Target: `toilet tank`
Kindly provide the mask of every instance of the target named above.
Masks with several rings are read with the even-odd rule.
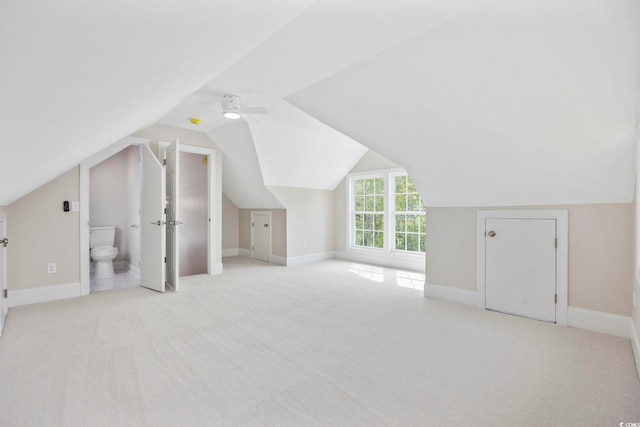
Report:
[[[98,246],[106,246],[113,247],[115,239],[115,226],[102,226],[100,227],[90,227],[90,249]]]

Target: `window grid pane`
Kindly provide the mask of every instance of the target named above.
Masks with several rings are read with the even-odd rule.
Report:
[[[384,178],[365,178],[353,180],[354,205],[355,209],[353,244],[355,246],[375,248],[384,248]]]
[[[395,249],[400,251],[421,252],[425,252],[425,207],[411,179],[406,175],[397,175],[394,180],[395,196]]]

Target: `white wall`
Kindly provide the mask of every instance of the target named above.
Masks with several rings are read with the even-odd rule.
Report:
[[[334,249],[333,226],[333,191],[280,187],[268,187],[273,194],[286,208],[287,259],[315,254],[325,254],[330,253],[332,258]]]
[[[202,155],[180,152],[179,157],[179,208],[178,217],[183,223],[180,227],[179,254],[179,268],[180,276],[186,276],[207,273],[207,250],[208,210],[208,187],[207,178],[208,174],[207,165],[202,163]]]
[[[69,171],[7,206],[6,210],[8,218],[8,237],[10,241],[10,248],[7,252],[8,256],[8,291],[48,286],[78,283],[80,279],[79,268],[79,212],[63,212],[63,201],[79,200],[79,167],[74,167]],[[57,273],[47,274],[47,265],[50,261],[57,263]]]
[[[230,199],[223,194],[222,201],[223,201],[222,212],[222,249],[232,250],[240,248],[239,243],[239,209]]]

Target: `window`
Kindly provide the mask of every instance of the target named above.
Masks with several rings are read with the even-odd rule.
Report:
[[[353,179],[353,188],[355,213],[353,232],[353,245],[361,247],[380,248],[384,248],[384,179],[380,177],[374,178]]]
[[[425,250],[425,206],[411,179],[406,173],[395,170],[373,175],[351,176],[349,189],[350,209],[349,214],[350,234],[350,247],[358,249],[372,249],[377,251],[386,252],[423,254]]]
[[[395,222],[395,249],[400,251],[421,252],[425,252],[425,213],[426,209],[411,179],[408,175],[394,175]]]

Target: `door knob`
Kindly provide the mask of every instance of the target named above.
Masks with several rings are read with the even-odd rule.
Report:
[[[150,224],[155,225],[156,225],[160,226],[165,224],[165,222],[163,221],[158,220],[158,221],[153,222],[155,221],[150,222]]]
[[[490,231],[486,234],[490,237],[493,237],[497,234],[493,231]]]

